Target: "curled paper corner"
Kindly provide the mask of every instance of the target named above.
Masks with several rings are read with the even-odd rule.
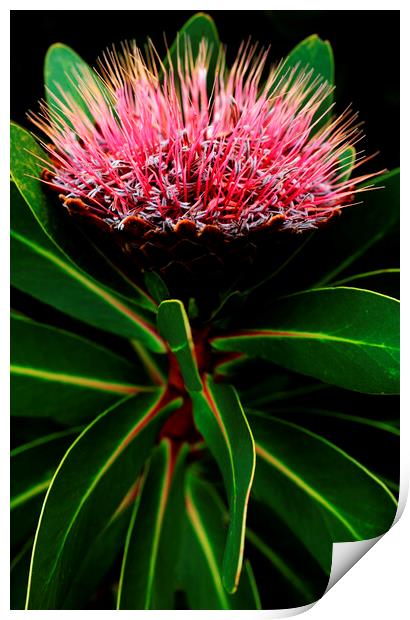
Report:
[[[362,558],[384,535],[383,534],[375,538],[361,541],[333,543],[332,564],[328,585],[323,596]]]
[[[286,618],[296,616],[301,614],[311,609],[315,605],[317,601],[306,605],[294,608],[283,609],[269,610],[262,610],[257,612],[257,615],[251,617],[256,619],[267,618]]]
[[[333,543],[333,548],[331,572],[325,594],[367,553],[381,538],[387,534],[394,525],[398,522],[402,515],[407,502],[409,485],[409,481],[400,479],[400,486],[399,499],[395,517],[389,529],[384,533],[377,537],[371,539],[360,541],[337,543]]]
[[[307,605],[295,608],[264,611],[259,611],[257,618],[286,618],[299,615],[311,609],[349,570],[382,538],[387,534],[394,525],[398,522],[402,515],[408,499],[409,483],[407,479],[403,481],[402,477],[400,481],[400,486],[399,499],[396,514],[393,523],[387,531],[379,536],[371,539],[360,541],[337,543],[333,543],[332,563],[329,581],[326,589],[322,596],[316,601]]]
[[[398,505],[395,518],[393,522],[392,527],[398,522],[402,515],[408,499],[409,487],[409,481],[408,472],[404,473],[404,467],[402,467],[401,470],[399,490],[399,496]]]

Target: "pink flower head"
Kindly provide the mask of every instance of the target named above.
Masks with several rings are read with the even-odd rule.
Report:
[[[163,231],[173,230],[179,222],[189,220],[199,232],[207,225],[217,226],[227,238],[242,236],[274,220],[279,228],[297,231],[314,228],[326,221],[341,207],[352,203],[355,185],[369,176],[345,180],[347,146],[355,144],[360,137],[355,115],[348,112],[332,120],[316,131],[319,110],[331,90],[329,85],[296,67],[283,73],[282,67],[271,69],[266,80],[261,81],[268,53],[243,44],[231,69],[226,71],[222,53],[219,58],[211,91],[207,82],[210,52],[204,40],[195,59],[187,42],[184,61],[167,68],[159,61],[152,45],[146,61],[135,44],[124,44],[121,53],[107,52],[100,63],[99,82],[85,74],[75,76],[84,108],[63,90],[50,106],[43,104],[41,115],[32,118],[53,144],[45,146],[52,156],[44,179],[58,191],[71,211],[82,206],[82,212],[119,231],[123,230],[129,218],[142,220],[148,227]]]

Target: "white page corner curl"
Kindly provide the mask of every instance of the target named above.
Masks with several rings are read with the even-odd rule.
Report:
[[[399,520],[404,510],[408,495],[408,481],[400,480],[400,489],[398,505],[394,520],[390,528],[384,533],[374,538],[366,540],[350,542],[333,543],[333,547],[331,572],[325,594],[368,552]]]
[[[333,543],[333,549],[331,571],[327,588],[324,594],[325,594],[352,568],[385,534],[380,535],[380,536],[367,540],[348,542]]]

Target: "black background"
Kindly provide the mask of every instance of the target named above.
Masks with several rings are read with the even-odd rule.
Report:
[[[335,54],[337,111],[341,112],[350,102],[360,113],[360,118],[365,121],[366,140],[363,144],[368,153],[381,152],[373,166],[393,168],[398,165],[399,124],[398,111],[399,71],[399,11],[209,11],[217,26],[222,41],[228,45],[228,60],[233,57],[241,41],[250,37],[265,46],[271,45],[270,61],[277,61],[288,53],[300,40],[314,33],[331,42]],[[137,11],[11,11],[11,111],[13,120],[28,126],[25,116],[28,109],[37,110],[37,102],[43,95],[42,64],[47,48],[58,40],[72,47],[89,63],[93,64],[103,49],[122,40],[135,38],[142,46],[149,35],[160,50],[164,50],[164,33],[171,44],[176,32],[195,11]]]

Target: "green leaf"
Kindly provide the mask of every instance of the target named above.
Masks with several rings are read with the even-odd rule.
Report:
[[[250,564],[246,561],[237,592],[233,595],[226,592],[223,586],[221,576],[222,553],[226,526],[225,516],[226,510],[210,485],[192,474],[188,476],[185,497],[187,521],[185,529],[185,536],[183,549],[182,576],[182,584],[185,590],[191,609],[260,609],[260,600]]]
[[[164,439],[154,453],[151,460],[148,472],[144,480],[142,492],[139,499],[135,504],[128,531],[121,571],[117,602],[117,609],[156,609],[153,599],[155,578],[157,567],[160,544],[166,513],[170,499],[173,480],[175,461],[175,448],[168,439]],[[172,576],[167,574],[167,579],[172,582]],[[186,449],[182,454],[183,460],[186,455]],[[181,460],[176,467],[181,468]]]
[[[13,314],[11,322],[11,362],[13,415],[28,417],[51,417],[65,424],[77,423],[91,418],[125,396],[156,389],[145,385],[147,378],[141,365],[134,365],[124,359],[96,344],[64,331],[37,323]]]
[[[302,420],[308,421],[310,417],[317,418],[318,426],[322,428],[326,425],[326,421],[329,422],[328,426],[333,427],[337,421],[347,424],[357,432],[357,425],[379,430],[399,437],[400,433],[399,429],[397,425],[398,421],[388,419],[382,420],[360,416],[342,412],[311,408],[301,407],[288,407],[281,409],[275,408],[275,413],[286,420],[294,413]]]
[[[213,325],[217,325],[223,327],[228,324],[232,317],[232,314],[238,312],[245,302],[246,298],[245,293],[237,290],[230,292],[221,294],[221,300],[219,306],[212,312],[211,319]]]
[[[346,181],[350,178],[356,159],[356,149],[352,146],[348,146],[341,154],[339,158],[339,163],[342,173],[338,180],[339,184]]]
[[[144,282],[147,289],[150,294],[155,301],[159,304],[166,299],[170,297],[169,291],[165,283],[161,277],[156,272],[150,271],[145,271],[144,274]]]
[[[269,507],[252,497],[250,504],[246,534],[246,550],[252,559],[257,581],[260,586],[260,592],[264,609],[292,608],[302,606],[318,600],[323,596],[329,582],[329,572],[325,572],[288,525]],[[276,588],[271,588],[274,583]]]
[[[272,549],[272,544],[270,540],[268,542],[263,540],[262,537],[255,532],[247,528],[247,539],[261,554],[267,558],[271,566],[269,571],[279,571],[282,575],[295,589],[305,602],[299,605],[311,603],[315,600],[312,595],[309,589],[293,570],[289,567],[287,563],[276,551]]]
[[[94,120],[81,93],[81,83],[85,81],[94,83],[103,94],[106,94],[106,90],[98,76],[80,56],[68,46],[61,43],[55,43],[48,50],[45,57],[44,70],[44,80],[46,88],[46,99],[51,108],[58,108],[61,116],[71,125],[70,120],[60,111],[59,100],[66,104],[72,101],[75,105],[80,107],[87,115],[90,120]]]
[[[31,134],[18,125],[11,123],[10,130],[10,164],[12,180],[31,211],[36,221],[50,242],[54,246],[64,254],[65,259],[72,261],[82,270],[109,288],[127,299],[132,299],[141,306],[151,311],[156,311],[155,303],[145,292],[134,284],[107,258],[106,254],[95,245],[67,215],[61,204],[46,195],[46,187],[39,179],[43,167],[47,166],[48,158],[46,154]],[[20,205],[15,206],[13,201],[11,214],[15,217],[12,223],[20,233],[19,219],[22,213],[16,214],[12,213],[16,207],[20,213],[23,209]],[[37,241],[41,231],[37,232],[34,223],[30,222],[30,240]]]
[[[178,32],[175,40],[171,46],[164,61],[164,65],[167,69],[170,65],[177,71],[179,59],[183,70],[185,65],[185,43],[189,39],[191,47],[194,60],[198,53],[201,40],[206,39],[210,47],[211,51],[209,70],[207,78],[208,89],[212,88],[213,81],[221,46],[217,29],[214,22],[210,16],[204,13],[199,12],[191,17]],[[176,74],[176,82],[178,82],[178,77]]]
[[[337,275],[341,273],[370,248],[388,234],[399,221],[400,213],[400,172],[398,168],[378,177],[370,182],[363,184],[367,187],[370,183],[375,189],[356,195],[363,203],[343,210],[339,221],[335,221],[324,240],[325,234],[321,235],[322,239],[316,234],[317,245],[325,240],[325,245],[321,244],[321,253],[328,258],[319,269],[324,274],[315,282],[315,286],[321,286],[333,280]],[[320,232],[326,233],[326,229]]]
[[[329,41],[324,41],[315,34],[308,37],[298,44],[290,53],[283,64],[278,74],[278,78],[282,77],[288,71],[292,68],[298,66],[299,72],[313,70],[312,76],[309,85],[318,77],[328,82],[331,87],[334,83],[334,63],[333,52]],[[317,120],[316,130],[323,126],[330,118],[332,114],[330,107],[333,102],[333,91],[324,100],[315,116],[315,120]],[[324,115],[320,122],[319,118]]]
[[[252,429],[255,437],[256,451],[258,459],[254,487],[256,494],[283,517],[314,555],[316,545],[311,543],[316,530],[317,540],[326,538],[323,529],[323,522],[312,519],[309,527],[304,515],[311,512],[313,504],[322,513],[333,542],[345,542],[373,538],[386,532],[395,518],[397,503],[392,494],[384,484],[360,463],[335,445],[317,434],[295,424],[260,414],[250,416]],[[296,514],[289,511],[289,501],[296,501],[298,508]]]
[[[282,372],[278,367],[272,373],[272,367],[268,366],[269,373],[266,379],[262,377],[259,383],[256,378],[248,389],[240,389],[239,394],[245,409],[249,407],[264,410],[271,405],[275,410],[278,406],[277,401],[290,399],[308,395],[312,393],[319,392],[329,387],[321,382],[317,381],[312,381],[307,378],[303,378],[286,371]],[[265,370],[267,369],[265,364]]]
[[[185,508],[184,492],[187,461],[189,457],[187,445],[182,445],[176,457],[172,474],[172,482],[165,512],[157,554],[156,567],[154,578],[152,600],[152,609],[169,610],[177,607],[176,595],[179,585],[178,579],[179,575],[177,568],[181,554]],[[173,449],[178,448],[178,444],[175,444]]]
[[[150,349],[157,352],[164,352],[164,346],[151,321],[141,309],[131,302],[118,297],[98,282],[78,269],[48,238],[38,225],[28,207],[13,186],[12,193],[12,205],[11,260],[12,264],[11,281],[17,288],[74,317],[99,328],[129,338],[139,339]]]
[[[92,544],[106,524],[121,500],[135,481],[151,449],[165,416],[181,404],[181,398],[170,401],[164,397],[164,390],[159,390],[154,394],[145,394],[128,398],[102,414],[84,430],[62,460],[51,483],[44,503],[36,535],[31,566],[26,609],[62,609],[83,559],[84,549]]]
[[[11,531],[11,544],[13,548],[25,541],[29,535],[33,534],[36,528],[43,500],[54,473],[63,455],[78,434],[80,429],[70,429],[70,430],[54,433],[13,449],[11,453],[10,469]]]
[[[340,217],[335,217],[324,227],[316,231],[308,238],[302,252],[294,257],[277,276],[270,281],[270,290],[275,294],[305,289],[314,286],[319,287],[333,281],[371,248],[389,234],[398,223],[400,212],[400,176],[398,168],[367,183],[377,188],[356,194],[356,199],[364,202],[342,209]],[[260,303],[266,303],[267,290],[264,289]]]
[[[202,390],[202,382],[198,370],[196,361],[193,341],[189,321],[182,302],[178,300],[168,300],[161,303],[158,309],[158,314],[157,319],[159,332],[168,343],[171,350],[175,355],[178,361],[184,380],[187,390],[191,392],[196,392]]]
[[[367,409],[362,408],[365,403],[360,399],[350,397],[345,404],[346,410],[335,411],[323,408],[318,408],[314,400],[311,406],[290,406],[279,408],[275,406],[272,410],[273,415],[282,419],[302,426],[335,444],[354,458],[358,460],[368,469],[377,475],[379,479],[387,477],[393,481],[399,481],[400,464],[399,459],[399,446],[400,436],[398,415],[395,411],[394,403],[388,398],[383,408],[377,406],[377,402],[367,402]],[[337,402],[342,397],[340,404],[343,408],[343,395],[333,393],[332,403]],[[390,457],[379,459],[382,453]]]
[[[356,287],[376,292],[399,299],[400,287],[400,268],[385,268],[363,273],[358,273],[336,281],[332,283],[332,286],[352,285]]]
[[[236,373],[241,370],[248,360],[248,358],[246,355],[239,353],[233,353],[225,356],[217,360],[214,367],[214,375],[219,378],[230,378],[235,377]]]
[[[128,491],[114,511],[107,519],[96,538],[84,550],[80,565],[78,566],[69,590],[64,600],[64,609],[82,609],[89,605],[91,597],[98,589],[103,579],[110,571],[122,552],[133,505],[140,491],[141,478],[138,478]],[[114,597],[112,607],[114,609]]]
[[[393,394],[399,392],[399,301],[368,291],[340,286],[339,288],[317,289],[292,295],[278,301],[269,312],[270,316],[264,322],[262,318],[255,327],[239,330],[230,335],[213,338],[212,345],[219,350],[240,352],[270,360],[291,370],[315,377],[325,382],[349,389],[367,393],[379,393]]]
[[[299,64],[300,68],[308,67],[313,69],[315,75],[320,76],[331,85],[334,83],[334,63],[333,52],[329,41],[323,41],[318,35],[314,34],[308,37],[298,44],[293,49],[287,57],[286,62],[287,66],[294,66]]]
[[[158,357],[149,351],[137,340],[132,340],[130,344],[131,344],[137,355],[139,361],[143,366],[148,377],[149,376],[153,384],[161,386],[167,383],[168,360],[163,356]]]
[[[209,376],[205,378],[203,393],[195,392],[191,393],[194,417],[197,428],[204,437],[207,444],[217,462],[223,476],[230,507],[230,520],[223,561],[223,582],[226,589],[230,593],[235,592],[238,584],[242,567],[247,506],[255,468],[255,455],[253,438],[247,421],[236,392],[231,386],[215,384]]]
[[[27,585],[30,564],[30,560],[33,542],[32,537],[22,547],[12,560],[10,568],[10,610],[24,610],[25,604]]]

